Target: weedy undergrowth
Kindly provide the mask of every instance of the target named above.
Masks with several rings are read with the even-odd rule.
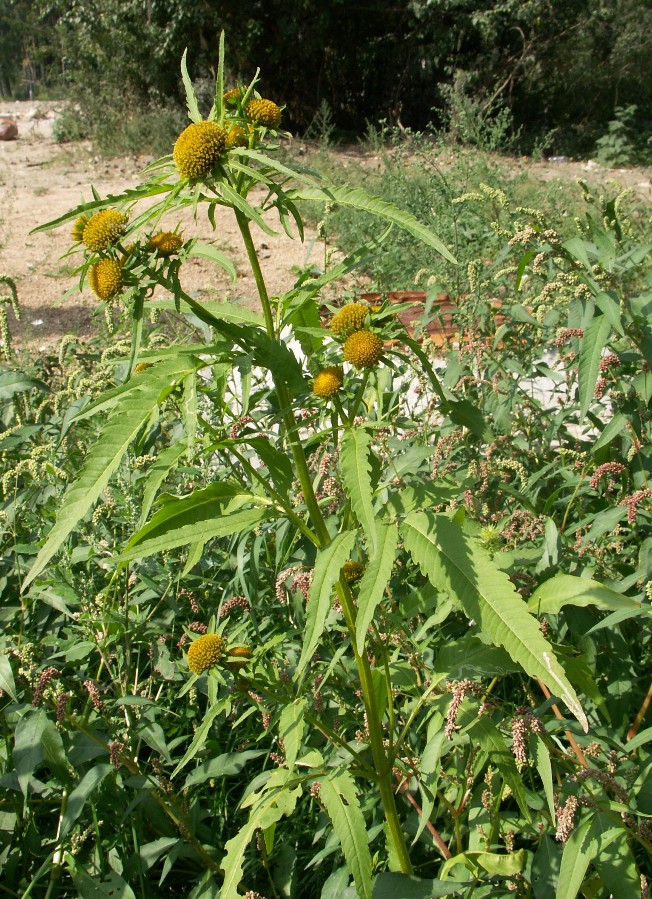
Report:
[[[224,91],[222,41],[213,108],[203,120],[183,62],[190,123],[140,187],[84,204],[42,229],[72,223],[81,275],[109,311],[116,305],[130,327],[129,343],[61,380],[35,450],[36,421],[19,396],[48,388],[38,380],[5,385],[5,427],[27,464],[3,483],[6,581],[20,598],[5,609],[12,628],[0,661],[5,707],[6,821],[3,864],[16,895],[157,895],[328,897],[524,896],[633,895],[649,872],[649,730],[643,729],[649,640],[639,631],[649,612],[648,373],[650,342],[649,294],[616,297],[617,272],[644,261],[647,249],[622,257],[616,206],[586,220],[584,236],[565,242],[523,208],[502,225],[517,297],[526,272],[571,290],[564,304],[504,304],[499,323],[476,278],[476,295],[460,319],[461,337],[443,365],[432,343],[408,336],[390,303],[322,303],[323,292],[405,229],[454,266],[455,258],[426,223],[365,191],[336,185],[277,157],[283,110],[258,93],[259,78]],[[385,230],[323,273],[306,273],[282,296],[269,296],[250,229],[279,227],[301,237],[304,202],[356,207],[377,216]],[[218,204],[233,211],[255,280],[261,312],[197,300],[183,290],[183,263],[202,254],[236,278],[229,257],[160,222],[189,206],[213,222]],[[146,314],[173,310],[203,329],[201,342],[162,344],[146,328]],[[36,552],[35,522],[25,521],[25,502],[45,503],[57,518]],[[536,359],[536,349],[553,332],[560,348],[573,341],[562,366]],[[544,374],[555,383],[561,409],[525,387],[524,381]],[[71,450],[66,472],[58,467],[64,441]]]

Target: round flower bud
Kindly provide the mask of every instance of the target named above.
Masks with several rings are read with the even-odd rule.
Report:
[[[151,251],[156,251],[161,256],[168,257],[177,253],[183,244],[183,238],[178,233],[161,231],[151,236],[147,244],[147,249]]]
[[[248,135],[244,128],[239,125],[232,125],[228,132],[226,140],[226,149],[229,150],[236,148],[247,148],[249,145],[249,140]]]
[[[89,220],[89,216],[81,215],[74,223],[71,233],[72,239],[76,242],[81,242],[83,239],[83,232]]]
[[[241,88],[237,87],[226,91],[223,95],[223,102],[226,106],[231,108],[235,107],[243,95]]]
[[[317,396],[323,398],[330,398],[342,388],[343,384],[343,371],[341,367],[337,366],[331,366],[320,371],[316,376],[313,383],[313,393]]]
[[[352,333],[363,329],[369,312],[369,308],[363,304],[353,303],[345,306],[335,314],[331,320],[330,327],[331,331],[337,335],[346,336]]]
[[[342,574],[346,582],[350,584],[357,582],[361,578],[364,571],[364,567],[360,562],[349,560],[342,566]]]
[[[209,175],[225,148],[226,140],[226,130],[214,121],[202,121],[189,125],[179,136],[174,146],[173,153],[176,166],[182,176],[191,179],[200,179]]]
[[[359,369],[368,369],[376,366],[382,358],[383,352],[383,341],[378,335],[368,330],[359,330],[350,335],[344,344],[343,353],[346,360]]]
[[[232,671],[239,671],[247,665],[252,655],[250,647],[243,645],[241,646],[236,646],[229,649],[229,653],[226,662],[226,666]]]
[[[84,243],[90,250],[95,251],[105,250],[109,244],[113,243],[120,239],[126,230],[127,220],[126,216],[114,209],[104,209],[94,214],[87,222],[83,228],[82,237]]]
[[[275,129],[279,127],[281,120],[282,112],[279,106],[271,100],[265,99],[253,99],[247,103],[246,110],[247,117],[254,123],[270,128]]]
[[[113,259],[101,259],[89,268],[88,273],[88,282],[93,292],[101,299],[106,301],[111,299],[123,288],[123,282],[122,269],[118,262]]]
[[[199,675],[211,668],[216,666],[225,652],[226,640],[221,636],[217,634],[204,634],[193,641],[190,645],[188,651],[188,667],[192,673]]]

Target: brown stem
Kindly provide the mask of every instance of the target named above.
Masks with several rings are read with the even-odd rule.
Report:
[[[629,740],[633,739],[636,735],[652,701],[652,683],[651,683],[646,696],[641,706],[634,722],[627,734],[627,739]]]
[[[431,822],[428,819],[424,825],[432,837],[434,842],[441,852],[445,859],[451,858],[452,854],[448,848],[440,834]],[[423,817],[423,811],[416,799],[412,796],[406,783],[399,783],[399,789],[418,813],[419,817]]]
[[[565,734],[579,762],[583,767],[588,768],[589,766],[585,757],[571,732],[566,729]],[[550,699],[551,695],[547,688],[540,678],[536,678],[546,699]],[[558,720],[564,720],[564,717],[555,703],[553,703],[551,707],[555,715]]]

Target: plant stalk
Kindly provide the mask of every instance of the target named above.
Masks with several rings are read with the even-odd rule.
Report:
[[[344,579],[340,577],[336,588],[344,613],[358,671],[364,705],[366,710],[372,755],[386,820],[402,873],[412,874],[413,870],[396,807],[392,778],[392,765],[384,749],[381,723],[374,690],[370,663],[366,655],[358,652],[356,644],[355,609],[350,591]],[[332,540],[316,499],[302,444],[299,438],[287,386],[272,373],[287,437],[306,505],[320,548],[325,548]],[[267,333],[271,339],[277,339],[271,305],[263,275],[250,231],[249,222],[241,211],[233,209],[239,227],[254,276],[263,310]],[[354,410],[362,395],[362,389],[354,402]]]

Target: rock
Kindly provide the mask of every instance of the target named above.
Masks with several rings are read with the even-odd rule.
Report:
[[[16,139],[18,136],[18,129],[16,124],[11,118],[0,118],[0,140],[7,141]]]

